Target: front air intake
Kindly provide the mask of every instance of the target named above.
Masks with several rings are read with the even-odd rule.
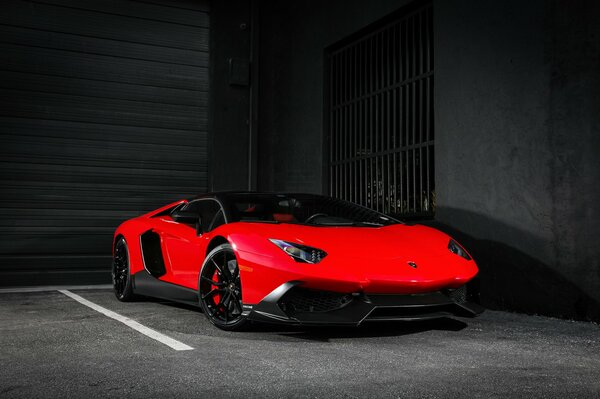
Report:
[[[287,292],[279,301],[279,307],[287,314],[292,315],[298,313],[326,312],[342,308],[352,301],[352,295],[334,292],[313,290],[297,287]]]
[[[454,301],[457,303],[465,303],[467,300],[467,287],[468,286],[464,285],[457,289],[450,289],[444,290],[444,293]]]

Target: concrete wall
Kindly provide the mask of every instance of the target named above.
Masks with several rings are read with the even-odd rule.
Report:
[[[259,162],[258,188],[262,190],[285,190],[321,193],[323,184],[323,88],[324,52],[325,48],[403,6],[408,1],[388,0],[372,1],[352,0],[310,1],[293,2],[279,1],[262,2],[260,10],[260,87],[258,152]]]
[[[480,265],[482,302],[490,307],[584,319],[600,319],[600,254],[596,241],[600,236],[597,185],[600,181],[599,76],[600,11],[598,2],[502,1],[478,1],[434,1],[435,39],[436,225],[458,236],[472,252]],[[323,54],[326,47],[402,6],[404,2],[383,1],[261,2],[259,149],[259,189],[322,192],[323,166]]]
[[[597,158],[600,149],[599,112],[600,31],[596,22],[600,16],[599,3],[557,2],[437,1],[435,5],[435,91],[437,220],[464,235],[463,241],[473,252],[480,265],[482,301],[488,306],[561,316],[600,319],[600,266],[597,240],[600,236],[597,185],[600,180],[600,163]]]
[[[251,49],[251,2],[243,0],[212,1],[211,16],[210,111],[209,128],[210,141],[209,189],[214,191],[223,190],[242,190],[248,188],[248,156],[250,117],[250,103],[251,93],[249,84],[232,84],[230,69],[230,58],[240,63],[250,63]]]

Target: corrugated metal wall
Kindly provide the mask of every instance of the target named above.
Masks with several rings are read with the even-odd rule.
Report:
[[[108,281],[112,232],[121,221],[178,198],[207,190],[207,150],[209,27],[208,1],[166,0],[127,1],[73,0],[10,1],[0,2],[0,186],[0,285]]]

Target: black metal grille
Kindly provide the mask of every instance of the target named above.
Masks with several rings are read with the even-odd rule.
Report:
[[[370,31],[355,40],[331,48],[328,55],[327,119],[330,155],[329,163],[330,195],[355,202],[385,213],[402,216],[430,216],[435,209],[434,166],[433,84],[433,16],[431,3],[403,14],[393,21]]]
[[[456,302],[459,303],[463,303],[467,301],[467,286],[465,285],[457,289],[451,289],[447,290],[447,295]]]
[[[292,289],[281,298],[279,305],[285,312],[291,315],[298,312],[324,312],[334,310],[340,308],[348,303],[352,300],[352,296],[347,294],[298,288]]]

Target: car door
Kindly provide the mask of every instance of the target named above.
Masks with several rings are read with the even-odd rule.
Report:
[[[162,239],[165,250],[164,258],[168,271],[160,280],[197,290],[198,286],[198,275],[205,256],[207,247],[212,237],[211,231],[220,224],[224,223],[223,210],[219,202],[213,199],[200,199],[189,202],[181,210],[198,213],[199,225],[195,224],[178,223],[169,216],[163,216]]]

